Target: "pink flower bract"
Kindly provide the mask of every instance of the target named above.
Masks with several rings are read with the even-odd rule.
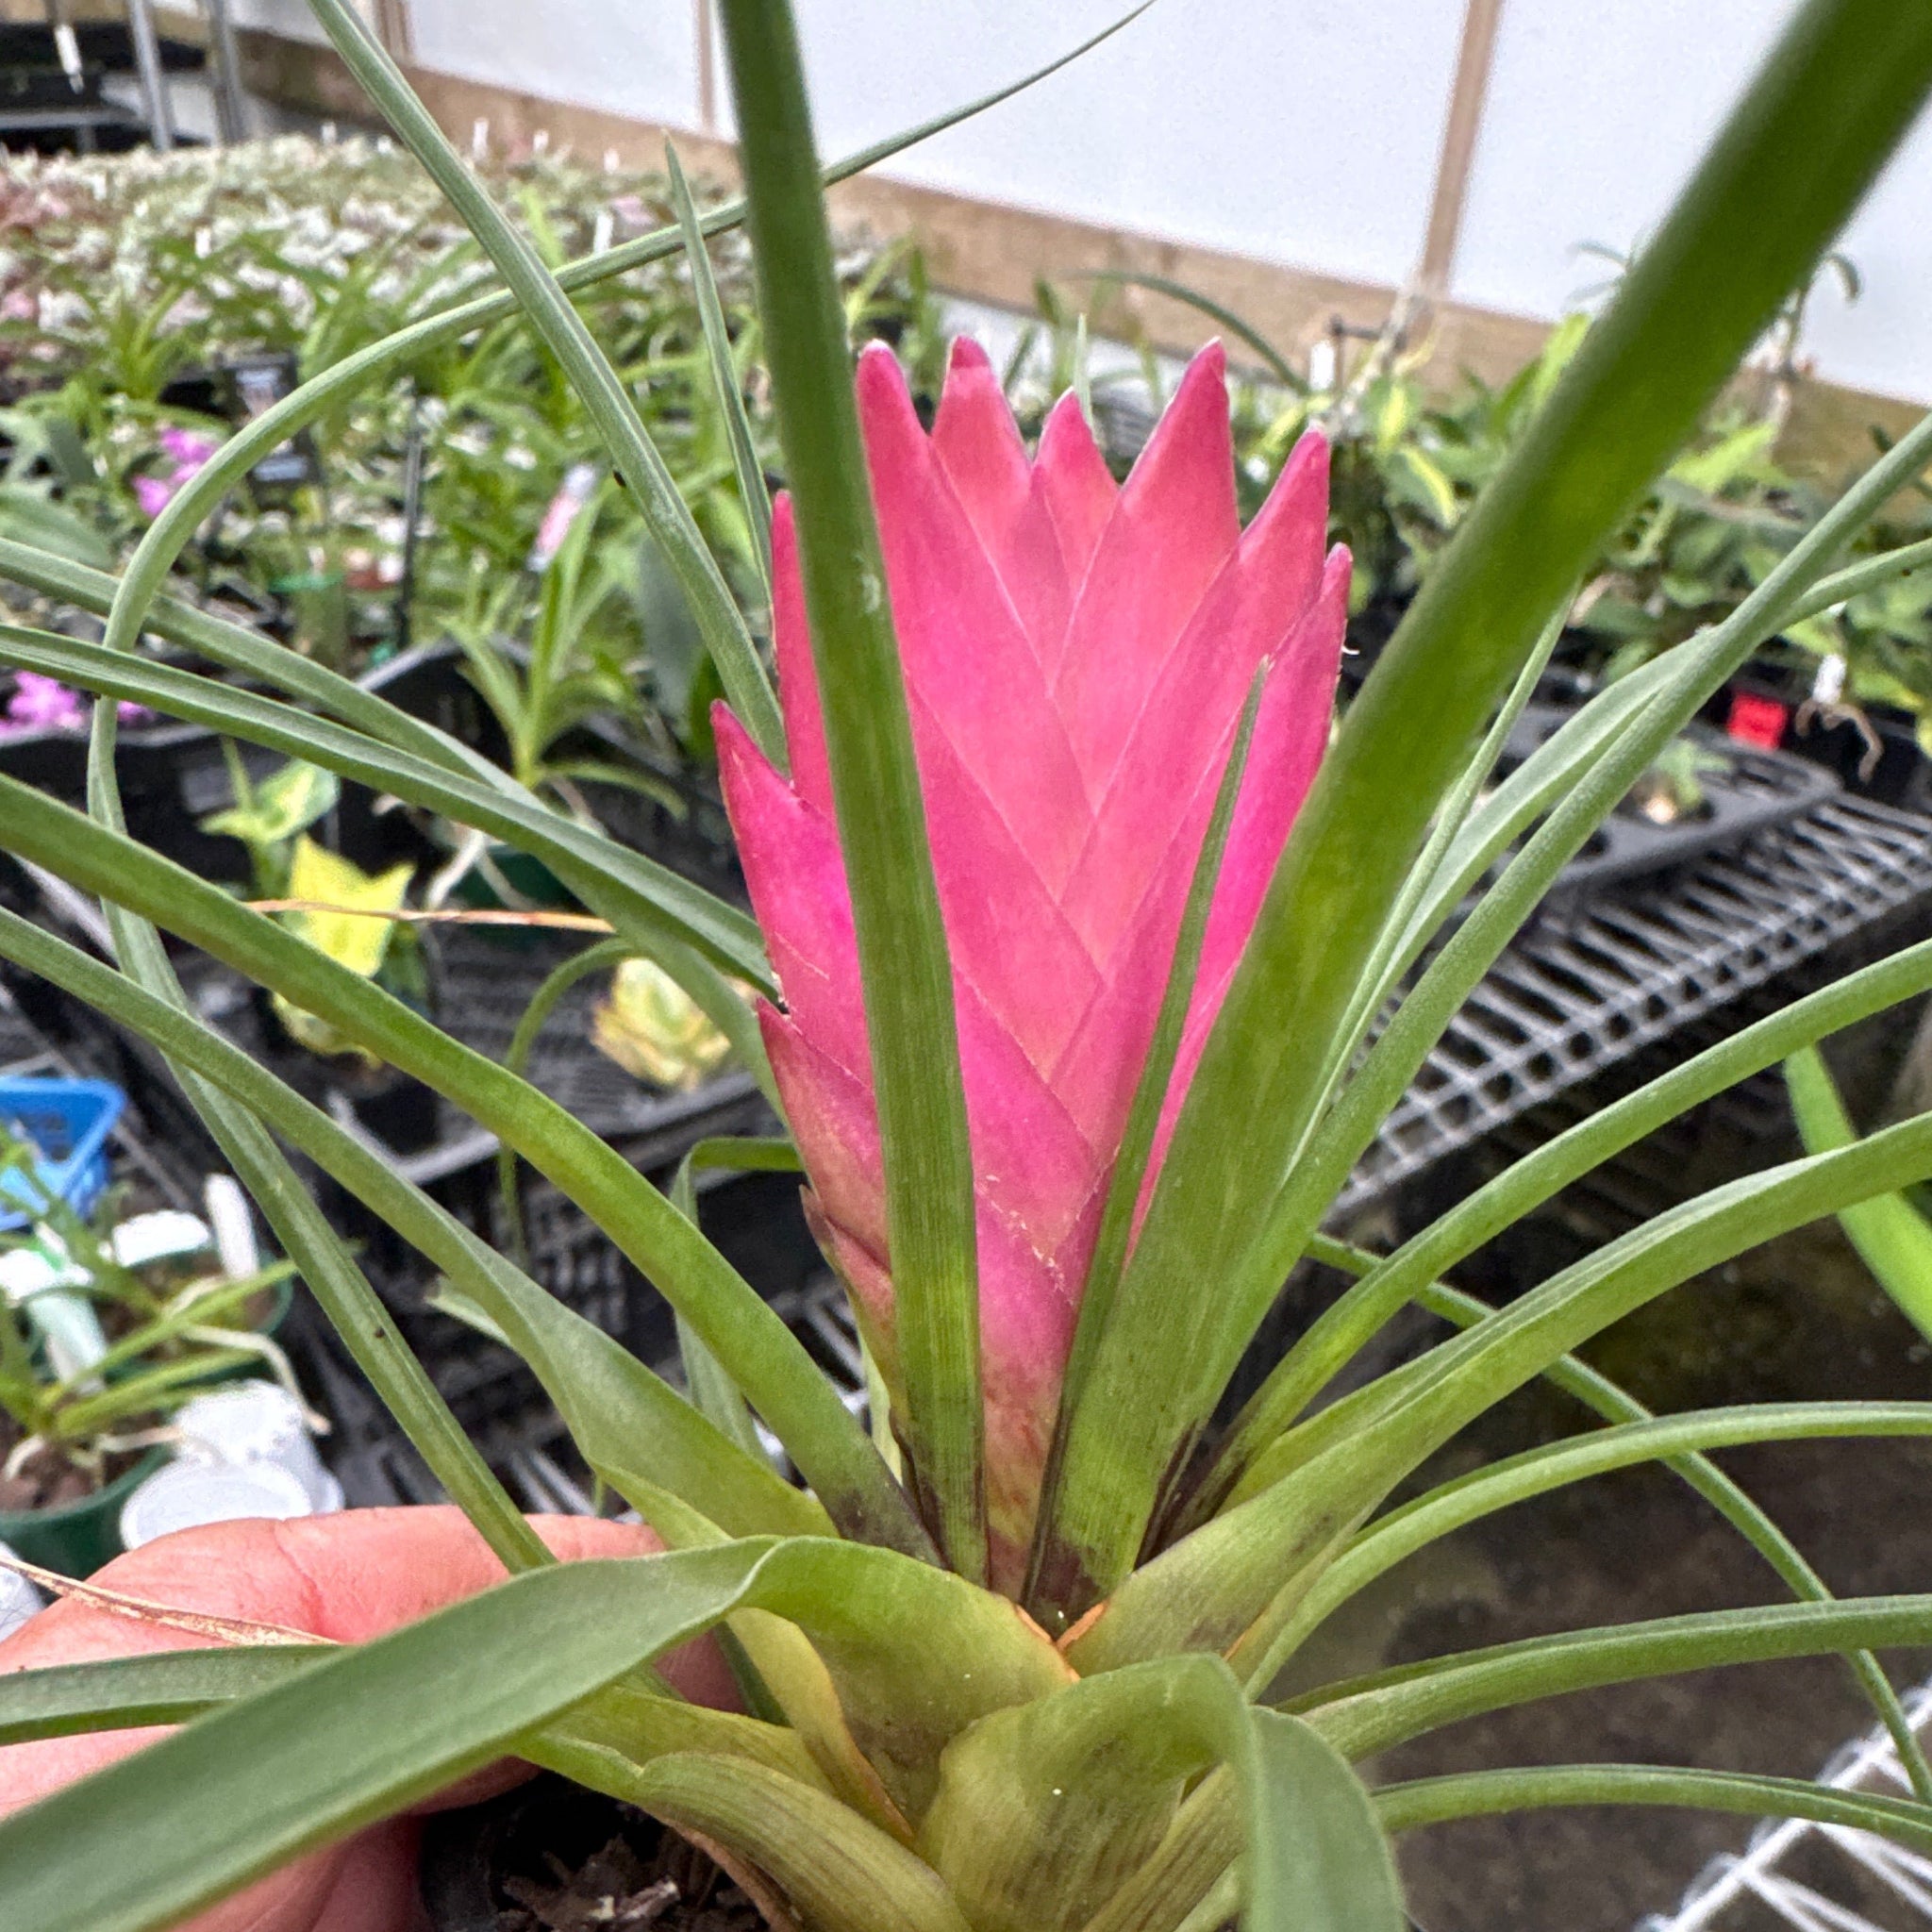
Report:
[[[203,433],[175,426],[165,426],[158,433],[158,441],[175,465],[174,481],[177,484],[205,465],[212,457],[220,446],[216,440]]]
[[[1346,608],[1349,558],[1325,545],[1327,446],[1307,436],[1247,530],[1239,525],[1223,355],[1215,346],[1196,357],[1125,485],[1113,481],[1073,396],[1056,406],[1030,461],[987,358],[958,342],[931,435],[926,435],[891,353],[869,349],[857,376],[859,403],[953,973],[975,1181],[991,1520],[996,1580],[1016,1586],[1099,1213],[1169,972],[1185,898],[1246,695],[1258,666],[1269,667],[1156,1160],[1327,739]],[[786,1009],[761,1012],[765,1040],[811,1184],[807,1202],[820,1241],[847,1283],[889,1386],[896,1383],[892,1292],[868,1040],[790,506],[781,501],[774,523],[775,642],[792,774],[778,775],[721,706],[718,739],[724,791]]]

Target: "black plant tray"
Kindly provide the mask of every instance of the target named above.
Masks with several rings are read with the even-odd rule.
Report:
[[[555,754],[639,770],[677,799],[675,807],[625,785],[590,779],[577,788],[610,837],[741,905],[747,896],[715,778],[649,750],[615,722],[592,719],[575,729]],[[228,885],[246,882],[248,859],[239,841],[202,831],[199,821],[233,802],[228,764],[219,734],[195,724],[160,721],[125,725],[119,734],[117,766],[130,836],[204,876]],[[357,682],[494,761],[504,761],[508,748],[501,727],[466,675],[461,648],[445,641],[413,647],[367,671]],[[360,786],[344,785],[340,805],[323,827],[324,841],[371,872],[406,858],[435,864],[449,855],[431,840],[422,817],[401,809],[377,810],[375,797]],[[87,739],[83,731],[43,730],[0,734],[0,773],[78,807],[86,797]],[[278,754],[244,744],[238,749],[252,777],[262,778],[284,762]]]
[[[1624,807],[1612,813],[1563,871],[1541,903],[1542,917],[1569,912],[1600,896],[1715,854],[1735,850],[1761,833],[1809,813],[1840,791],[1835,774],[1800,758],[1748,746],[1714,731],[1693,726],[1688,735],[1697,745],[1724,758],[1726,766],[1698,774],[1706,804],[1698,814],[1661,825]],[[1573,713],[1558,708],[1530,705],[1512,732],[1500,763],[1506,775],[1559,729]]]
[[[234,801],[228,765],[219,735],[200,725],[166,721],[124,725],[118,739],[117,768],[130,835],[207,879],[239,885],[247,879],[246,851],[237,840],[203,832],[199,821]],[[453,647],[444,645],[404,652],[368,672],[358,682],[414,715],[473,743],[485,738],[490,716],[473,688],[452,670]],[[426,858],[436,854],[402,813],[375,811],[374,797],[359,787],[346,786],[324,841],[372,872],[405,857]],[[0,772],[76,807],[85,802],[88,745],[85,732],[50,729],[0,736]],[[240,746],[244,766],[258,780],[283,764],[280,755],[253,746]]]
[[[1832,772],[1846,791],[1908,809],[1932,812],[1932,762],[1920,747],[1911,713],[1885,703],[1860,707],[1870,735],[1844,713],[1831,718],[1807,706],[1809,678],[1792,668],[1755,662],[1710,700],[1703,715],[1709,724],[1722,724],[1736,695],[1767,699],[1783,707],[1788,716],[1779,750]]]

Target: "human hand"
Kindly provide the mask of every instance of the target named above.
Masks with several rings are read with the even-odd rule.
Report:
[[[118,1558],[92,1580],[125,1596],[213,1616],[290,1626],[341,1643],[366,1641],[503,1580],[504,1569],[456,1507],[367,1509],[288,1522],[248,1520],[181,1532]],[[405,1816],[306,1856],[195,1918],[179,1932],[420,1932],[425,1924],[416,1890],[417,1822]],[[0,1646],[0,1673],[202,1646],[207,1640],[171,1625],[144,1623],[70,1598],[55,1603]],[[49,1740],[0,1748],[0,1816],[17,1809],[153,1740],[160,1733],[150,1727]],[[645,1555],[662,1547],[647,1529],[585,1518],[539,1516],[532,1524],[559,1560]],[[675,1653],[659,1666],[681,1692],[698,1702],[729,1705],[735,1695],[727,1668],[714,1646],[702,1642]],[[441,1795],[439,1805],[472,1802],[515,1779],[511,1767],[498,1767]]]

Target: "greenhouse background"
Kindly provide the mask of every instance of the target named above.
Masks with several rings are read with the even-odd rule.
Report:
[[[1492,375],[1515,366],[1530,338],[1514,323],[1555,320],[1604,276],[1580,244],[1627,251],[1641,239],[1784,19],[1783,0],[1659,0],[1580,10],[1550,0],[1372,0],[1273,6],[1243,0],[1205,23],[1196,8],[1166,5],[1063,77],[1051,114],[1020,104],[942,136],[879,173],[970,203],[941,217],[960,258],[959,293],[1024,298],[1024,275],[1128,259],[1206,287],[1252,313],[1317,334],[1331,308],[1364,325],[1428,268],[1453,308],[1471,311],[1455,347]],[[423,73],[471,84],[447,94],[442,116],[491,115],[502,138],[525,140],[547,121],[582,149],[619,138],[615,125],[573,122],[572,108],[668,129],[729,138],[728,105],[704,49],[708,0],[564,0],[541,34],[520,0],[383,0]],[[970,94],[1116,16],[1093,0],[1043,11],[1020,0],[946,0],[908,8],[888,0],[811,0],[799,9],[826,153],[842,153]],[[1922,128],[1901,152],[1840,243],[1865,283],[1855,305],[1824,291],[1807,320],[1807,344],[1829,382],[1890,397],[1932,397],[1932,347],[1916,320],[1932,283],[1932,238],[1921,212],[1932,189],[1932,138]],[[298,0],[231,0],[239,26],[311,44],[321,40]],[[308,64],[243,33],[244,52],[297,92]],[[1099,233],[1067,234],[1006,218],[1008,209],[1065,218]],[[1445,158],[1453,102],[1464,117]]]

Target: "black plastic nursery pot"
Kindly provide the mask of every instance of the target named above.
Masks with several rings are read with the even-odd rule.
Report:
[[[228,761],[219,734],[199,725],[153,720],[125,724],[119,735],[117,768],[129,833],[135,839],[202,876],[225,884],[244,884],[248,875],[247,854],[238,840],[202,830],[200,821],[234,802]],[[426,646],[399,655],[367,672],[358,682],[411,713],[487,751],[493,724],[473,687],[456,674],[452,660],[459,655],[450,646]],[[360,787],[344,786],[341,802],[323,827],[326,842],[371,872],[406,858],[427,858],[435,853],[404,814],[375,810],[375,800]],[[85,730],[42,729],[0,733],[0,773],[77,807],[85,803],[88,745]],[[239,746],[243,764],[256,780],[264,777],[284,762],[275,753]]]
[[[421,1897],[434,1932],[574,1932],[595,1925],[622,1932],[763,1932],[769,1923],[743,1890],[707,1855],[640,1810],[545,1774],[489,1803],[432,1816],[424,1828],[419,1870]]]
[[[741,903],[745,891],[721,797],[709,775],[653,752],[610,720],[591,720],[576,727],[556,749],[557,756],[635,769],[664,795],[656,797],[620,783],[587,779],[576,788],[613,839]],[[125,723],[119,735],[117,768],[130,836],[204,877],[240,886],[248,878],[247,854],[239,841],[201,829],[201,821],[234,802],[228,758],[219,734],[198,725],[152,719]],[[508,756],[506,734],[467,675],[462,649],[448,641],[418,645],[369,669],[357,682],[498,763]],[[383,807],[361,786],[344,785],[340,802],[319,829],[325,843],[372,873],[405,858],[434,866],[450,857],[411,812]],[[85,729],[0,730],[0,773],[79,808],[85,802],[88,746]],[[521,854],[495,847],[491,854],[520,895],[541,905],[573,903],[547,868]],[[259,780],[282,765],[279,755],[250,746],[236,747],[252,778]],[[485,880],[473,874],[462,899],[475,905],[500,904]]]
[[[1881,704],[1863,705],[1855,712],[1808,704],[1809,689],[1799,674],[1754,664],[1731,682],[1705,710],[1710,723],[1749,733],[1753,741],[1830,771],[1847,792],[1911,809],[1932,812],[1932,766],[1920,744],[1913,717],[1901,708]]]
[[[1665,823],[1645,816],[1634,794],[1611,814],[1564,869],[1541,903],[1541,916],[1569,912],[1591,900],[1719,853],[1734,851],[1760,834],[1800,819],[1829,800],[1840,790],[1835,775],[1816,764],[1694,725],[1683,740],[1711,763],[1696,776],[1703,797],[1695,808]],[[1562,727],[1573,712],[1556,706],[1527,706],[1507,743],[1499,767],[1505,775]]]

